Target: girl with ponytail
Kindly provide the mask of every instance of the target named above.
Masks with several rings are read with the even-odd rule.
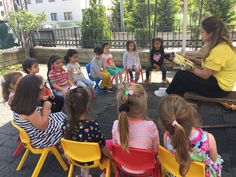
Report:
[[[154,122],[148,119],[146,115],[147,109],[147,95],[142,85],[134,83],[129,83],[125,86],[119,90],[117,97],[118,108],[119,114],[119,118],[114,122],[112,130],[112,139],[114,144],[119,144],[124,150],[128,151],[129,147],[135,148],[146,149],[152,149],[157,150],[159,143],[159,136],[157,128]],[[137,171],[127,169],[123,167],[127,172],[135,174],[141,174],[145,172],[145,171],[141,169]]]
[[[87,114],[90,106],[89,101],[89,97],[88,93],[85,89],[81,87],[77,87],[68,91],[65,98],[66,112],[68,116],[68,120],[66,126],[62,129],[64,129],[64,132],[65,138],[70,140],[84,142],[95,142],[99,144],[102,153],[106,158],[110,158],[111,160],[112,156],[111,153],[108,151],[105,138],[102,133],[97,122],[93,120],[89,120]],[[84,177],[89,177],[89,169],[85,168],[81,168],[81,176]],[[89,163],[80,163],[80,164],[85,166],[90,164],[91,166],[91,162],[87,162]]]
[[[221,172],[223,160],[217,153],[216,141],[213,135],[199,128],[199,116],[195,108],[181,97],[176,95],[170,95],[163,98],[160,102],[157,109],[157,113],[160,119],[160,120],[166,131],[163,138],[163,143],[166,148],[170,151],[175,154],[176,160],[180,164],[179,171],[180,175],[184,177],[187,173],[190,166],[191,160],[196,160],[205,163],[206,167],[206,177],[221,177]]]

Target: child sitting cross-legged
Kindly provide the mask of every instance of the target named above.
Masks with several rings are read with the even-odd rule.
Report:
[[[179,170],[181,176],[186,176],[190,166],[191,161],[194,160],[202,162],[206,165],[206,177],[221,177],[221,172],[223,160],[217,153],[216,141],[213,135],[199,128],[198,117],[197,111],[191,104],[186,101],[181,97],[176,95],[168,95],[170,96],[163,97],[159,104],[157,109],[157,113],[166,131],[163,138],[164,146],[175,155],[177,161],[180,165]]]
[[[65,138],[70,140],[82,142],[95,142],[99,144],[102,154],[105,158],[113,159],[111,154],[107,149],[105,137],[103,135],[97,122],[93,120],[89,120],[87,114],[90,106],[89,101],[89,97],[88,92],[83,88],[79,87],[69,90],[65,98],[66,111],[68,116],[68,120],[67,124],[64,128],[64,130]],[[89,175],[89,169],[83,168],[81,168],[81,176],[84,177],[88,177]]]
[[[147,95],[142,85],[134,83],[130,83],[118,92],[117,99],[119,115],[119,119],[114,122],[112,130],[112,138],[113,144],[121,145],[124,150],[128,151],[129,147],[135,148],[146,149],[150,149],[157,150],[159,143],[159,136],[157,128],[154,122],[148,119],[146,115],[147,109]],[[130,173],[137,174],[141,174],[146,172],[142,169],[138,170],[132,170],[122,167],[125,170]]]

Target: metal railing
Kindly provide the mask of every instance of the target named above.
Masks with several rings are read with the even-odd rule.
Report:
[[[89,43],[93,46],[100,44],[104,41],[109,42],[112,48],[125,48],[126,40],[133,40],[137,42],[137,47],[150,48],[150,44],[149,33],[148,29],[141,29],[142,33],[138,34],[138,30],[130,31],[127,30],[121,31],[118,29],[110,29],[110,39],[108,40],[103,37],[100,29],[96,28],[92,29],[89,29],[89,35],[96,36],[96,39],[91,39],[87,40],[82,38],[82,34],[81,27],[72,27],[74,28],[52,29],[42,29],[34,32],[33,36],[32,41],[33,46],[39,46],[58,47],[56,46],[65,47],[78,47],[76,48],[83,47],[85,42]],[[167,48],[182,48],[182,26],[173,26],[171,31],[155,31],[155,37],[163,38],[164,42],[164,46]],[[199,29],[195,26],[188,26],[187,31],[187,47],[192,48],[198,48],[202,46],[203,42],[197,37],[199,33],[198,34]],[[233,41],[236,42],[236,25],[228,25]],[[150,36],[152,39],[154,32],[152,29]]]

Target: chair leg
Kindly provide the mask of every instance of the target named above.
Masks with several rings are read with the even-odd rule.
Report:
[[[30,151],[29,149],[26,149],[25,154],[24,152],[23,156],[20,161],[17,167],[16,171],[20,171],[21,170],[24,163]]]
[[[62,158],[60,154],[54,145],[52,148],[52,151],[55,156],[64,170],[65,171],[69,170],[68,169],[67,165],[65,163]]]
[[[74,165],[71,163],[68,175],[68,177],[72,177],[74,169]]]
[[[48,149],[45,149],[41,155],[39,160],[36,166],[32,175],[32,177],[38,177],[38,175],[43,165],[49,151]]]
[[[20,153],[23,147],[24,147],[22,143],[19,143],[19,144],[15,150],[12,154],[12,156],[13,156],[17,157]]]

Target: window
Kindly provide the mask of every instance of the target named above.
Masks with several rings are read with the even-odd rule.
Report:
[[[51,13],[51,20],[53,21],[57,21],[57,13]]]
[[[26,0],[26,4],[31,4],[31,0]]]
[[[4,15],[4,11],[1,11],[1,15],[3,18]]]
[[[73,19],[72,16],[72,12],[64,12],[64,19],[67,20],[72,20]]]
[[[55,2],[55,0],[49,0],[49,2]]]
[[[0,2],[0,6],[2,6],[2,2]]]
[[[36,3],[43,3],[43,0],[36,0]]]

